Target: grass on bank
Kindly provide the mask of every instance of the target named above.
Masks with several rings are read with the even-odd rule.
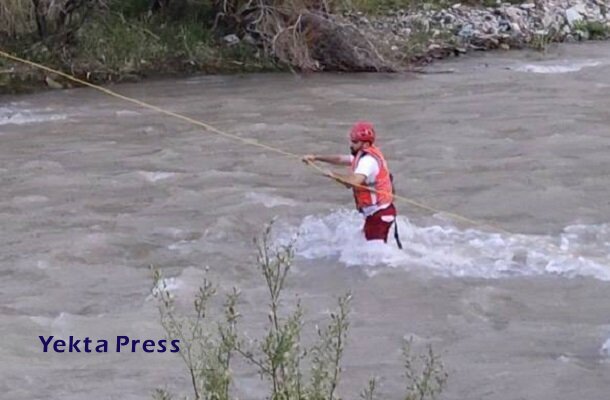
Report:
[[[209,2],[197,1],[181,2],[186,9],[169,9],[154,13],[150,12],[148,0],[111,1],[93,12],[81,15],[83,22],[78,27],[68,26],[61,28],[56,20],[56,12],[50,9],[45,21],[47,36],[41,37],[33,20],[31,0],[8,0],[0,6],[0,48],[19,56],[75,75],[96,82],[135,80],[141,77],[160,76],[190,73],[228,73],[274,71],[284,69],[255,46],[242,42],[231,45],[223,41],[221,32],[215,27]],[[0,92],[20,91],[30,85],[39,86],[48,74],[0,58]]]
[[[610,38],[610,25],[603,23],[599,21],[586,21],[582,20],[574,22],[574,31],[578,33],[583,39],[598,40],[605,40]]]
[[[196,20],[188,20],[179,24],[162,22],[155,18],[147,19],[127,19],[121,14],[113,14],[100,21],[93,22],[82,28],[78,40],[79,44],[71,58],[71,62],[82,70],[101,75],[125,77],[138,73],[149,74],[157,73],[194,72],[200,71],[208,73],[223,72],[252,72],[278,69],[277,65],[254,46],[242,43],[231,45],[226,45],[214,35],[211,29]]]

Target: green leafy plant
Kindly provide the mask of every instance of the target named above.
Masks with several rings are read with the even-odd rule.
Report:
[[[158,270],[153,270],[154,283],[153,294],[159,303],[160,320],[168,338],[179,339],[181,344],[180,355],[188,372],[195,400],[233,400],[231,389],[234,378],[233,369],[237,356],[269,383],[269,400],[340,400],[337,391],[342,371],[341,364],[347,342],[352,295],[348,293],[338,298],[336,310],[330,313],[330,319],[323,327],[316,327],[316,342],[309,347],[302,343],[303,318],[304,312],[299,300],[291,313],[286,313],[282,296],[294,258],[294,242],[284,246],[273,246],[270,241],[271,225],[268,225],[261,238],[257,242],[257,263],[264,280],[269,300],[265,334],[259,340],[245,341],[241,333],[239,323],[241,316],[237,309],[241,292],[234,288],[226,297],[222,307],[222,317],[216,320],[211,318],[210,305],[218,290],[205,278],[195,298],[191,315],[179,315],[175,307],[175,299]],[[410,341],[404,350],[407,385],[406,400],[434,400],[444,387],[447,376],[439,359],[430,348],[427,354],[416,358],[410,354]],[[372,378],[361,394],[361,399],[374,400],[378,388],[378,378]],[[173,397],[165,390],[157,389],[152,397],[156,400],[169,400]],[[417,365],[418,360],[422,362],[421,371]]]

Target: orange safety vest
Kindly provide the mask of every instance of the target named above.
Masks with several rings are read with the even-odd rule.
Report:
[[[367,148],[359,151],[352,161],[351,169],[354,173],[359,161],[363,156],[368,155],[373,156],[379,164],[379,172],[375,178],[374,182],[369,183],[365,181],[364,185],[376,190],[378,192],[372,192],[368,189],[360,187],[353,187],[354,197],[357,209],[361,212],[364,208],[376,205],[378,206],[392,203],[393,199],[393,188],[391,176],[385,159],[379,148],[372,145]]]

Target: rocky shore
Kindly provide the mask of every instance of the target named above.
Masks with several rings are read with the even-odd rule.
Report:
[[[366,36],[376,38],[378,43],[385,43],[389,51],[384,52],[388,57],[400,60],[421,61],[426,62],[451,55],[465,53],[470,50],[480,50],[522,48],[528,47],[543,50],[551,42],[569,42],[593,39],[607,39],[610,35],[610,1],[592,0],[532,0],[521,4],[501,3],[484,7],[457,3],[451,6],[442,8],[424,7],[415,11],[398,10],[377,16],[367,16],[362,13],[349,13],[344,16]]]

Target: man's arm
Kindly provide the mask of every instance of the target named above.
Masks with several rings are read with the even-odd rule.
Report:
[[[359,173],[341,174],[330,171],[326,171],[324,175],[344,185],[345,187],[350,188],[356,186],[360,186],[365,184],[367,177],[365,174]],[[351,165],[351,157],[348,155],[306,155],[301,159],[306,163],[311,163],[315,161],[320,161],[336,165]]]
[[[361,174],[353,174],[355,173],[347,174],[340,174],[330,171],[325,175],[349,188],[356,186],[361,186],[365,184],[366,180],[366,176]]]
[[[370,155],[365,155],[359,159],[358,165],[356,166],[355,171],[349,174],[337,174],[330,171],[325,175],[343,184],[349,188],[357,186],[364,186],[369,178],[375,177],[379,172],[378,162]]]
[[[317,155],[309,154],[311,155],[306,155],[302,158],[303,162],[308,163],[319,161],[335,165],[340,165],[347,166],[351,165],[351,159],[349,155]]]

